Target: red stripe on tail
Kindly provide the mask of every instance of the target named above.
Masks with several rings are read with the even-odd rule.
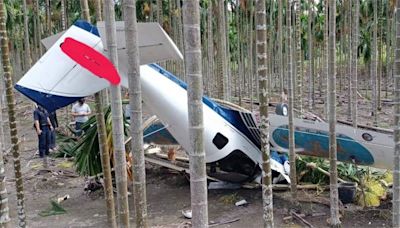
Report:
[[[101,78],[108,80],[112,84],[117,86],[120,82],[120,77],[117,70],[114,66],[111,61],[102,54],[91,47],[70,37],[67,37],[61,46],[61,50],[68,56],[73,60],[84,68],[88,70],[95,75]]]

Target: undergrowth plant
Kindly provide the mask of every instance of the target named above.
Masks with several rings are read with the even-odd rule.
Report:
[[[82,126],[83,133],[81,137],[76,137],[65,133],[63,134],[59,134],[58,142],[60,143],[60,149],[56,156],[62,157],[66,156],[70,157],[74,157],[74,164],[79,175],[86,176],[94,176],[102,173],[101,158],[99,150],[99,146],[96,119],[94,115]],[[104,115],[106,124],[107,138],[107,145],[109,149],[111,167],[113,167],[113,151],[111,110],[110,106],[105,110]],[[125,150],[127,151],[126,157],[128,162],[127,165],[128,175],[131,179],[131,158],[129,155],[129,150]],[[129,131],[129,122],[124,118],[124,131],[125,137],[128,137]],[[74,132],[73,128],[68,127],[73,134]]]

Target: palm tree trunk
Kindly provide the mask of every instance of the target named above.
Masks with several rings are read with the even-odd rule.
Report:
[[[65,0],[61,0],[60,3],[61,1],[61,10],[60,8],[61,14],[61,24],[63,32],[65,29],[66,31],[66,17],[65,4]]]
[[[354,11],[352,23],[352,30],[353,28],[352,35],[352,42],[351,46],[352,50],[352,58],[351,56],[352,62],[351,67],[352,67],[351,71],[350,90],[350,95],[352,99],[351,110],[351,116],[353,127],[357,127],[357,98],[358,98],[357,94],[358,80],[357,81],[358,75],[358,58],[357,53],[358,55],[359,31],[359,0],[354,0]]]
[[[96,0],[95,3],[96,20],[97,21],[101,21],[103,20],[102,17],[103,19],[102,14],[102,0]]]
[[[201,33],[201,39],[204,41],[202,47],[202,65],[203,79],[203,83],[204,89],[203,94],[207,96],[209,95],[208,92],[208,82],[210,79],[208,72],[208,67],[209,69],[208,62],[208,58],[207,60],[208,52],[208,42],[207,38],[208,36],[207,31],[208,33],[207,22],[207,9],[204,4],[203,6],[201,6],[205,8],[205,12],[201,17],[200,22],[201,20],[201,27],[204,28],[204,32]]]
[[[394,84],[394,73],[395,75],[394,69],[395,61],[394,63],[395,55],[395,48],[391,48],[390,51],[391,49],[390,53],[391,59],[390,63],[391,67],[390,66],[391,73],[389,74],[388,83],[389,84],[393,82]],[[395,47],[396,43],[396,32],[397,26],[394,19],[393,21],[392,19],[392,26],[391,30],[392,34],[390,37],[391,37],[391,41],[392,47]],[[396,14],[394,10],[392,10],[392,18],[395,18],[396,16]]]
[[[66,17],[65,4],[65,0],[61,0],[61,10],[60,8],[61,14],[61,21],[62,31],[65,31],[67,26],[66,25],[66,21],[67,21]],[[71,105],[69,105],[65,107],[67,121],[69,121],[70,115]]]
[[[4,126],[5,128],[5,123],[4,118],[3,111],[5,107],[5,89],[4,80],[0,80],[0,119],[0,139],[1,145],[0,150],[2,151],[3,155],[6,153],[6,140]]]
[[[129,209],[128,204],[127,181],[126,158],[124,143],[123,121],[121,95],[121,89],[120,85],[114,86],[113,84],[110,89],[111,93],[112,125],[113,146],[114,148],[115,172],[117,191],[118,212],[119,222],[119,227],[129,227]],[[104,5],[105,24],[106,32],[107,46],[109,58],[116,68],[118,68],[118,66],[116,36],[115,11],[114,10],[114,1],[110,0],[105,0]]]
[[[328,50],[328,72],[329,78],[327,87],[328,95],[329,113],[328,117],[329,125],[329,144],[330,172],[330,196],[331,218],[330,223],[331,227],[340,227],[341,223],[339,217],[339,203],[338,194],[337,163],[337,151],[336,128],[336,39],[336,0],[329,0],[329,27]]]
[[[227,6],[228,8],[228,1],[224,1],[224,9],[225,21],[226,21],[225,25],[225,29],[226,49],[226,67],[227,71],[226,80],[226,91],[228,99],[229,102],[232,99],[231,96],[232,79],[231,70],[231,60],[230,51],[229,32],[229,24],[230,26],[229,19],[229,12]]]
[[[117,227],[115,215],[115,207],[113,191],[111,170],[110,161],[109,149],[107,143],[107,135],[102,102],[101,95],[102,91],[95,94],[95,104],[96,120],[98,132],[99,150],[101,157],[101,161],[103,173],[104,181],[104,189],[106,202],[107,212],[107,219],[108,223],[112,228]],[[82,9],[82,17],[87,21],[91,20],[90,19],[88,4],[88,0],[80,0],[81,5]]]
[[[239,75],[240,79],[240,89],[239,94],[240,96],[239,101],[239,105],[242,106],[243,104],[243,98],[245,97],[246,89],[245,91],[246,75],[246,66],[245,49],[244,38],[246,35],[245,30],[246,18],[245,10],[243,7],[239,13],[239,24],[240,29],[238,29],[240,42],[239,51],[240,49],[240,56],[241,70]]]
[[[282,23],[283,17],[282,19],[282,14],[283,6],[282,8],[283,1],[278,1],[278,35],[277,33],[278,39],[278,52],[277,56],[278,60],[278,71],[280,83],[280,91],[278,91],[282,94],[284,90],[284,80],[283,53],[283,48],[282,27]],[[283,97],[282,95],[281,98],[281,102],[284,102]]]
[[[0,26],[1,48],[2,62],[4,73],[4,78],[5,82],[7,103],[9,120],[10,136],[11,140],[12,152],[14,160],[14,168],[16,184],[17,205],[18,219],[18,227],[26,227],[25,203],[24,194],[23,182],[21,168],[18,134],[16,122],[15,101],[13,89],[12,74],[12,68],[10,63],[9,52],[8,40],[6,28],[6,14],[3,0],[0,0]]]
[[[3,103],[0,96],[0,134],[2,134],[0,137],[0,227],[5,228],[9,228],[10,226],[9,208],[8,205],[8,193],[6,189],[6,184],[5,167],[3,157],[5,150],[5,140],[3,126],[3,112],[2,114],[3,107]],[[3,91],[2,81],[1,83],[0,81],[0,91]],[[1,97],[3,95],[1,94],[0,94]]]
[[[28,13],[26,0],[23,0],[23,5],[24,23],[24,38],[25,62],[25,71],[27,71],[31,66],[31,54],[29,40],[28,18]]]
[[[184,39],[183,41],[182,16],[181,0],[176,0],[176,23],[176,42],[179,48],[179,50],[183,51]],[[178,70],[177,68],[178,75],[180,75],[182,76],[184,81],[186,81],[186,80],[183,67],[184,67],[183,64],[184,63],[178,62]]]
[[[263,159],[263,171],[264,173],[262,183],[263,211],[263,217],[264,227],[274,227],[273,214],[273,202],[272,187],[269,142],[269,131],[268,108],[269,96],[267,88],[268,75],[267,68],[268,61],[267,60],[267,39],[266,10],[266,4],[265,0],[256,0],[255,8],[256,34],[257,66],[257,72],[259,80],[260,91],[259,95],[260,109],[260,118],[261,144],[261,148]]]
[[[125,18],[124,16],[125,24],[125,35],[127,52],[128,56],[131,61],[128,67],[129,88],[131,112],[130,127],[132,147],[133,162],[134,200],[134,204],[136,215],[136,227],[147,227],[147,213],[146,186],[145,163],[143,147],[142,115],[142,101],[140,77],[139,50],[138,41],[136,7],[136,0],[125,0]]]
[[[39,58],[38,49],[39,41],[37,35],[38,26],[36,17],[35,12],[35,4],[36,3],[32,2],[33,19],[32,24],[33,22],[33,38],[32,36],[33,41],[33,45],[32,52],[34,53],[31,53],[32,59],[32,63],[35,63]]]
[[[381,101],[381,92],[382,88],[381,87],[382,75],[383,69],[382,71],[383,59],[383,23],[382,23],[379,28],[380,32],[379,41],[378,56],[378,62],[377,89],[377,113],[379,110],[380,112],[382,108]],[[383,11],[384,11],[383,3],[381,0],[381,7],[382,11],[380,15],[378,15],[378,19],[379,18],[377,23],[379,24],[379,20],[383,21],[383,15],[384,15]]]
[[[90,19],[90,15],[89,10],[88,0],[80,0],[81,12],[81,14],[84,19],[90,23],[91,23]]]
[[[154,18],[153,8],[152,3],[154,1],[150,0],[146,0],[146,2],[147,2],[150,9],[149,15],[146,22],[153,22]]]
[[[217,83],[218,89],[217,98],[225,100],[229,100],[230,98],[227,93],[227,69],[226,46],[226,23],[224,13],[224,0],[217,0],[217,5],[216,3],[217,8],[216,13],[217,11],[217,28],[219,35],[218,34],[217,51]]]
[[[163,21],[162,21],[163,19],[163,15],[162,4],[162,0],[158,0],[156,1],[157,7],[157,21],[162,27]]]
[[[106,91],[102,91],[95,94],[95,103],[96,119],[98,131],[99,151],[101,155],[102,168],[103,172],[104,184],[104,188],[106,204],[107,212],[107,221],[109,225],[113,228],[117,227],[114,197],[112,182],[111,168],[110,163],[110,158],[109,149],[107,143],[107,139],[106,126],[104,116],[102,98],[102,94]]]
[[[39,47],[38,60],[42,55],[43,51],[41,43],[41,36],[42,28],[42,24],[40,20],[40,19],[39,1],[40,0],[35,0],[34,5],[34,9],[36,24],[37,22],[38,27],[37,31],[34,32],[37,32],[38,45]]]
[[[95,5],[96,21],[101,21],[103,20],[102,13],[102,0],[95,0]],[[107,87],[105,90],[100,92],[100,93],[102,100],[102,107],[107,106],[108,106],[110,102],[109,101],[109,90]]]
[[[214,96],[213,82],[214,80],[214,53],[213,24],[213,1],[209,1],[208,4],[207,15],[208,13],[207,24],[207,46],[208,52],[207,50],[208,60],[208,67],[207,72],[209,79],[209,80],[206,85],[208,89],[206,90],[209,92],[209,96]]]
[[[320,74],[318,76],[319,81],[318,85],[319,89],[319,98],[323,100],[324,104],[324,117],[326,117],[325,112],[325,106],[326,100],[324,100],[324,87],[324,82],[326,78],[325,77],[325,72],[327,71],[325,61],[326,63],[326,56],[325,39],[325,35],[321,44],[320,44],[319,63],[319,70]]]
[[[324,34],[324,52],[323,50],[324,56],[324,61],[323,65],[324,72],[322,73],[323,77],[322,81],[326,82],[326,86],[323,86],[323,90],[326,92],[321,91],[321,95],[325,93],[326,98],[324,104],[324,114],[325,118],[328,118],[329,100],[327,97],[328,96],[327,85],[329,77],[328,70],[328,64],[329,66],[328,57],[329,48],[328,45],[328,35],[329,37],[328,30],[329,32],[328,23],[328,19],[329,7],[328,2],[331,0],[324,0],[325,5],[324,6],[325,15]]]
[[[250,20],[249,37],[249,62],[250,82],[250,110],[253,111],[254,95],[254,72],[253,67],[254,63],[253,52],[254,47],[253,46],[253,21],[254,17],[253,4],[253,0],[249,0],[248,2],[249,6],[249,16]]]
[[[294,116],[294,88],[295,90],[294,81],[295,76],[293,70],[292,72],[293,66],[293,58],[289,57],[288,62],[288,113],[289,135],[289,150],[290,168],[291,192],[292,200],[296,200],[297,196],[297,187],[296,182],[297,184],[296,165],[295,143],[294,132],[294,122],[293,124]],[[291,11],[292,5],[290,1],[288,1],[287,13],[286,18],[287,16],[287,24],[288,54],[289,56],[293,56],[293,52],[292,45],[294,41],[292,39],[292,28],[291,21],[292,13]]]
[[[392,37],[391,29],[391,25],[393,22],[392,18],[391,17],[390,4],[386,4],[387,25],[386,30],[386,59],[385,63],[386,67],[385,88],[385,98],[389,97],[388,96],[388,82],[389,76],[391,72],[391,61],[390,61],[392,57],[391,54],[392,47],[393,45],[391,42],[391,35]]]
[[[50,0],[46,0],[46,12],[47,28],[47,34],[49,37],[52,33],[52,29],[51,16],[51,2]]]
[[[208,227],[208,214],[207,191],[206,169],[205,162],[205,154],[203,133],[204,129],[203,120],[203,104],[202,100],[203,92],[201,62],[200,18],[199,5],[199,0],[186,0],[183,5],[183,14],[185,45],[185,65],[188,83],[188,104],[189,130],[191,149],[189,152],[190,165],[191,205],[193,216],[192,223],[194,227]],[[222,38],[226,37],[221,34]]]
[[[6,182],[5,169],[3,157],[3,151],[0,151],[0,215],[1,213],[0,220],[0,227],[5,228],[9,228],[10,226],[9,208],[8,205],[8,194],[6,188]],[[5,142],[0,142],[1,145],[5,144],[3,143]]]
[[[273,94],[272,84],[271,81],[275,79],[275,74],[274,70],[275,62],[275,58],[270,58],[268,62],[269,62],[268,65],[269,69],[268,74],[270,75],[268,79],[268,89],[270,94]],[[268,55],[270,56],[274,56],[274,50],[275,34],[274,27],[275,26],[270,26],[268,30],[268,38],[269,36],[268,43]],[[271,0],[268,2],[269,6],[269,19],[268,24],[273,25],[273,18],[274,12],[273,14],[274,8],[274,0]],[[251,70],[246,70],[249,71]]]
[[[16,47],[14,51],[15,61],[13,65],[12,66],[14,69],[12,81],[16,81],[18,80],[17,76],[20,75],[22,75],[23,66],[22,53],[21,55],[23,48],[22,39],[21,39],[18,38],[17,42],[16,40]],[[19,34],[19,29],[17,33],[18,35],[16,36],[20,37]]]
[[[400,32],[400,19],[399,15],[400,11],[400,1],[398,0],[396,2],[396,13],[395,17],[396,29],[395,35],[396,34],[395,58],[394,65],[394,127],[394,141],[395,145],[394,150],[394,158],[393,181],[393,198],[392,221],[392,226],[397,228],[400,227]]]
[[[347,41],[348,43],[348,58],[346,62],[348,61],[348,67],[349,71],[348,78],[348,91],[347,89],[348,94],[347,101],[348,101],[347,108],[347,119],[350,123],[352,120],[352,105],[353,101],[352,92],[352,71],[353,65],[352,67],[353,55],[353,31],[352,24],[354,20],[354,14],[352,8],[352,2],[354,1],[349,1],[347,7],[347,14],[348,21],[345,22],[345,27],[349,28],[348,37],[349,37]],[[346,46],[343,51],[344,52],[346,53]]]
[[[372,93],[371,104],[372,102],[371,116],[373,116],[373,126],[377,126],[378,115],[377,110],[377,58],[378,54],[377,49],[377,29],[378,25],[377,14],[377,0],[372,0],[373,4],[373,38],[372,42],[371,67],[371,77]]]
[[[70,6],[75,4],[75,2],[70,1],[66,1],[66,12],[70,12],[69,11],[72,7]],[[66,13],[66,25],[68,28],[70,20],[71,16],[70,17],[68,13]]]
[[[290,28],[288,28],[288,32],[291,31],[290,33],[291,37],[290,38],[292,42],[290,47],[291,49],[290,59],[288,59],[288,61],[292,61],[291,68],[293,76],[293,81],[294,85],[293,96],[297,98],[296,93],[295,86],[297,83],[297,77],[296,79],[297,73],[297,69],[296,65],[297,61],[298,58],[296,54],[297,54],[296,30],[296,24],[295,9],[294,7],[295,1],[292,1],[288,2],[289,7],[291,7],[290,12],[288,19],[292,21],[288,22],[288,27],[290,24]],[[292,75],[288,75],[288,81],[291,76]],[[295,102],[297,107],[298,102]],[[289,47],[288,49],[288,54],[289,52]],[[289,92],[289,87],[288,89],[288,94]]]
[[[308,100],[309,110],[313,110],[315,103],[314,74],[314,57],[313,36],[312,23],[314,19],[313,10],[313,0],[309,0],[308,5],[309,3],[308,22],[308,42],[309,62],[309,76],[308,80],[309,86],[309,92],[308,96],[309,102]]]
[[[302,84],[302,63],[301,59],[302,59],[301,38],[301,7],[300,0],[297,0],[294,2],[295,6],[295,26],[295,41],[294,43],[296,47],[296,66],[295,64],[296,72],[295,78],[293,81],[297,84],[293,86],[295,87],[293,96],[295,93],[296,95],[296,101],[297,107],[301,114],[302,112],[303,114],[302,93],[302,89],[303,91]]]
[[[341,22],[343,32],[340,37],[340,41],[342,61],[342,66],[339,85],[339,93],[343,93],[346,92],[345,90],[347,82],[345,81],[350,80],[351,70],[351,37],[350,33],[351,17],[352,1],[342,2],[342,8],[343,8],[342,12],[344,15],[344,19],[342,23]],[[352,114],[348,113],[348,119],[350,120],[351,115]],[[348,90],[349,92],[350,90],[350,86]]]
[[[240,18],[241,20],[240,14],[241,16],[240,9],[240,4],[237,4],[236,11],[236,19],[237,39],[237,81],[238,95],[239,105],[242,105],[242,77],[243,73],[242,66],[243,68],[242,59],[242,51],[241,32],[241,22]]]
[[[292,37],[292,28],[291,21],[292,13],[291,9],[293,5],[288,1],[288,5],[286,19],[287,30],[288,48],[288,78],[288,99],[289,107],[288,111],[289,125],[289,148],[290,170],[290,191],[292,196],[292,200],[295,200],[297,196],[297,189],[296,166],[296,155],[294,151],[295,147],[294,134],[294,126],[293,124],[294,112],[293,108],[294,104],[294,72],[292,71],[293,63],[292,59],[293,54],[292,43],[293,42]]]

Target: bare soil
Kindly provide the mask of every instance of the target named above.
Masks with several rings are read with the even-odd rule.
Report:
[[[60,167],[60,163],[66,162],[64,158],[51,159],[50,169],[54,172],[40,173],[41,165],[41,160],[34,155],[37,149],[37,138],[32,128],[31,113],[29,102],[20,97],[18,99],[23,101],[19,106],[19,133],[21,137],[21,157],[24,180],[27,220],[29,227],[109,227],[106,223],[106,210],[102,189],[90,194],[84,193],[84,177],[73,176],[73,168]],[[190,221],[182,216],[181,210],[190,209],[190,187],[186,176],[169,170],[148,164],[147,165],[147,193],[149,216],[149,222],[152,227],[185,227]],[[236,222],[215,226],[219,227],[262,227],[262,198],[260,189],[241,189],[237,190],[208,190],[209,210],[209,223],[220,223],[240,219]],[[391,204],[387,202],[379,208],[369,209],[362,209],[350,204],[342,209],[342,217],[343,227],[391,227]],[[282,220],[288,216],[291,205],[289,192],[281,191],[274,193],[274,218],[276,227],[301,227],[305,226],[299,220]],[[302,213],[306,215],[305,219],[315,227],[328,227],[329,207],[321,203],[302,203],[296,207],[298,214]],[[9,193],[9,199],[10,215],[12,219],[12,228],[17,223],[15,186],[13,180],[14,176],[11,155],[6,155],[6,161],[7,189]],[[61,204],[67,212],[61,215],[42,217],[37,214],[42,211],[48,209],[51,201],[67,194],[71,197]],[[360,114],[365,124],[368,119],[368,106],[366,101],[360,100]],[[382,120],[388,125],[391,113],[391,107],[384,105]],[[302,191],[298,193],[301,198],[313,198],[318,194],[313,191]],[[244,198],[249,205],[237,207],[234,203]],[[345,119],[343,114],[347,103],[339,107],[339,115]],[[329,192],[324,192],[318,196],[329,198]],[[321,212],[326,215],[313,217],[311,214]],[[133,205],[133,198],[130,196],[130,204]],[[323,104],[321,104],[318,110],[322,110]],[[59,117],[66,114],[59,112]],[[133,208],[130,216],[134,215]],[[132,217],[132,227],[134,222]]]

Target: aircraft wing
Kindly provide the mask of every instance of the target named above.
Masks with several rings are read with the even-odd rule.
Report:
[[[339,161],[353,163],[391,170],[393,161],[393,149],[394,145],[392,132],[380,132],[374,129],[356,128],[338,123],[336,127],[337,135],[337,157]],[[294,118],[295,132],[295,143],[296,149],[300,149],[299,154],[318,157],[329,158],[329,127],[328,123],[320,122],[309,120]],[[279,151],[288,151],[288,118],[284,116],[274,115],[270,115],[270,141],[274,148]]]

